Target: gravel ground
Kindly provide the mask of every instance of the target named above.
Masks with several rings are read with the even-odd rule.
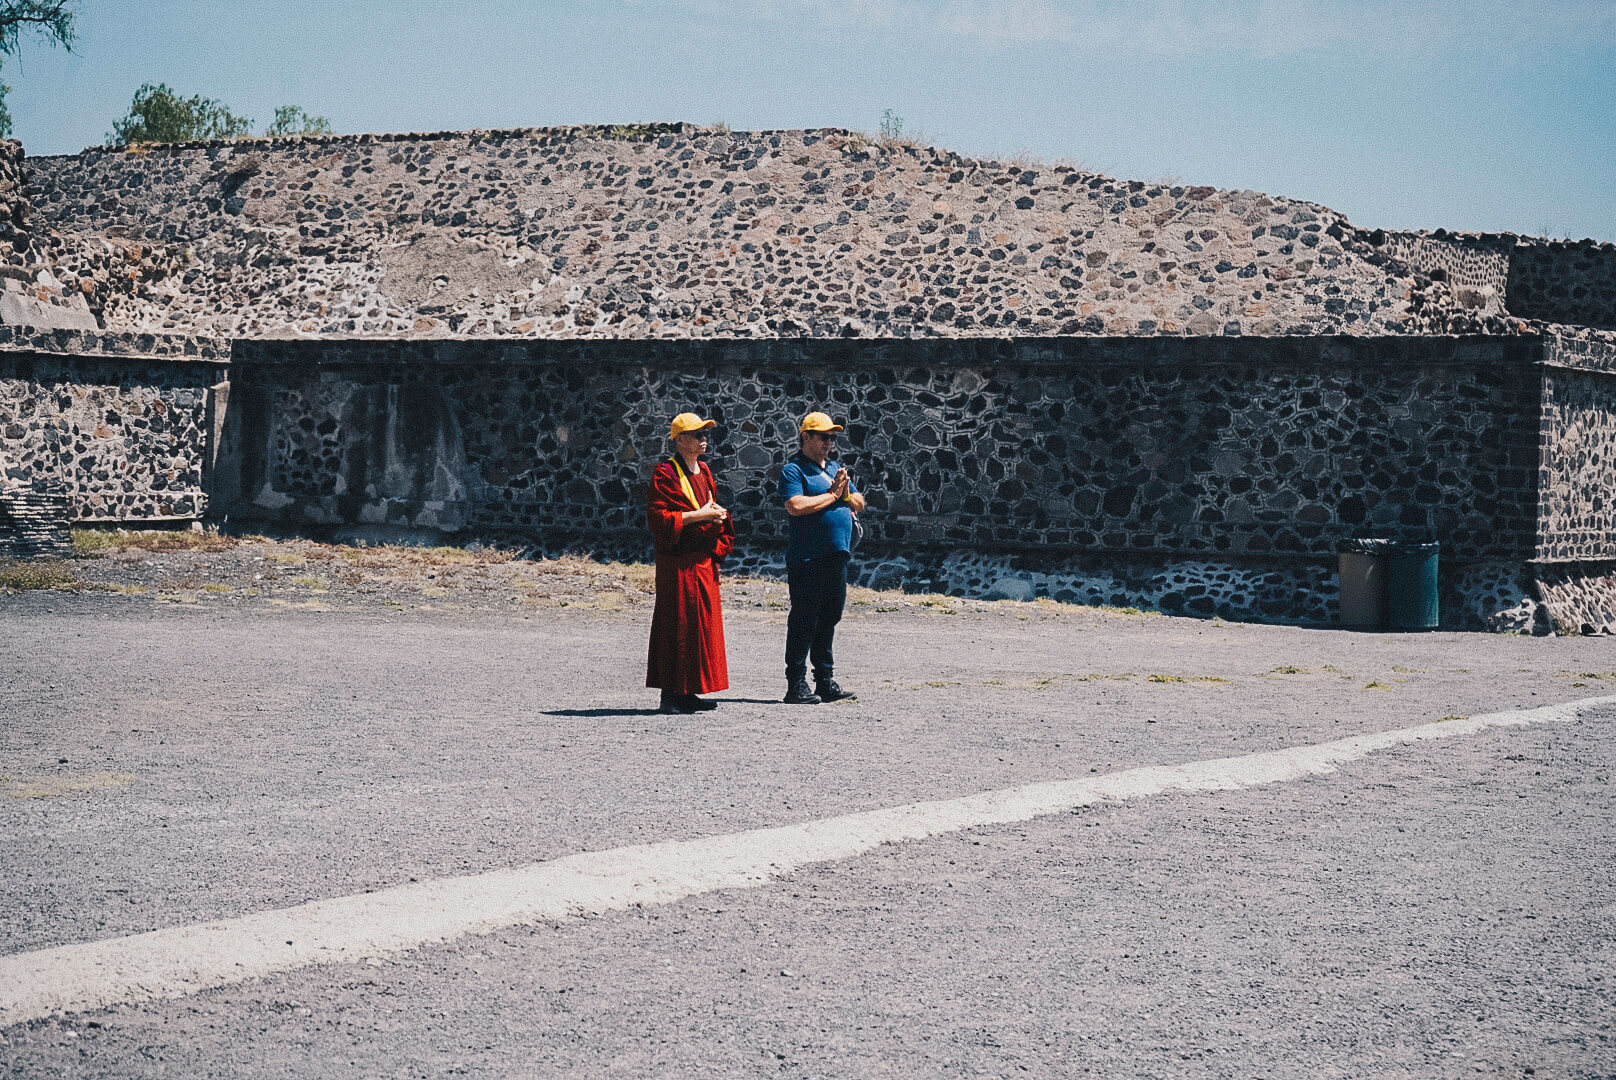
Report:
[[[1616,654],[1600,639],[1358,634],[1195,621],[1063,607],[859,592],[839,640],[840,672],[860,702],[808,708],[779,705],[783,586],[743,581],[725,585],[733,686],[715,714],[665,718],[641,683],[649,611],[643,569],[371,551],[356,583],[329,569],[367,558],[300,541],[235,543],[219,551],[122,552],[72,565],[103,588],[0,594],[0,662],[14,674],[0,691],[0,953],[84,941],[638,842],[721,833],[1054,778],[1289,746],[1438,719],[1612,693]],[[379,968],[307,971],[186,999],[0,1031],[7,1075],[972,1076],[1338,1076],[1611,1076],[1611,725],[1591,719],[1573,727],[1508,731],[1380,755],[1329,777],[1225,796],[1173,796],[893,848],[757,890],[439,947]]]

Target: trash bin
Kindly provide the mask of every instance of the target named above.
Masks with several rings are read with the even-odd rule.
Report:
[[[1344,628],[1379,629],[1386,623],[1386,540],[1358,539],[1343,542],[1338,549],[1339,622]]]
[[[1439,543],[1395,542],[1389,545],[1386,563],[1387,622],[1391,628],[1402,630],[1429,630],[1437,628],[1439,620],[1438,579]]]

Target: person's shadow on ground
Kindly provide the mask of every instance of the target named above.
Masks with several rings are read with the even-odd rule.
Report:
[[[662,715],[660,708],[625,708],[604,707],[600,708],[548,710],[540,714],[549,716],[583,718],[632,717],[658,715]],[[731,698],[710,698],[720,704],[754,704],[758,705],[777,704],[779,699]]]

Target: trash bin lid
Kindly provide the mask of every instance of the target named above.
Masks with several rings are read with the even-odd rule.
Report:
[[[1386,550],[1390,554],[1425,554],[1438,553],[1441,545],[1437,542],[1407,541],[1388,541]]]
[[[1386,553],[1391,541],[1384,539],[1360,538],[1355,538],[1342,541],[1338,546],[1338,553],[1345,554],[1355,554],[1382,555]]]

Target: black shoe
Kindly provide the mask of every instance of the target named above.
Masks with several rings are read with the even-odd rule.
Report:
[[[696,695],[683,695],[683,702],[691,712],[715,710],[718,706],[717,701],[703,699]]]
[[[806,678],[800,677],[789,681],[788,690],[783,699],[784,703],[795,704],[817,704],[821,703],[821,698],[810,691]]]
[[[841,701],[857,701],[857,695],[842,688],[832,678],[823,680],[816,680],[815,692],[820,700],[826,703]]]
[[[665,714],[691,714],[698,710],[690,702],[697,700],[694,695],[682,695],[663,690],[660,699],[659,712]]]

